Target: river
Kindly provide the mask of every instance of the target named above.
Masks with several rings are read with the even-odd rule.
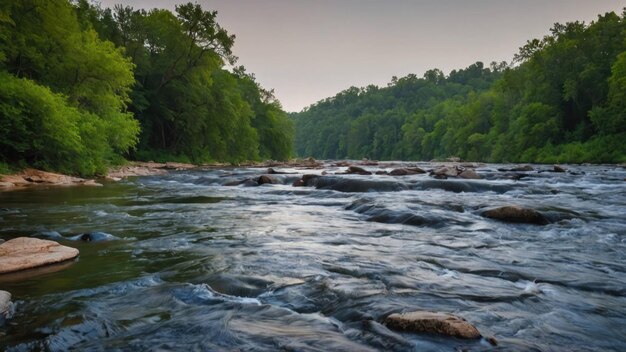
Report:
[[[0,330],[0,350],[99,351],[235,351],[494,351],[623,351],[626,346],[626,169],[615,166],[568,166],[568,173],[540,172],[552,168],[538,165],[519,181],[499,169],[511,166],[488,164],[477,169],[483,180],[436,180],[426,174],[399,177],[347,175],[326,176],[335,187],[291,187],[292,182],[305,173],[319,173],[323,170],[279,169],[298,174],[272,175],[280,184],[224,186],[231,181],[260,176],[266,169],[244,168],[191,170],[108,183],[101,187],[34,188],[0,193],[0,239],[27,236],[52,239],[81,250],[78,261],[37,271],[0,276],[0,289],[13,293],[16,313]],[[499,344],[390,330],[380,322],[390,313],[419,310],[456,313],[476,326],[484,336],[494,336]],[[539,209],[550,221],[549,225],[511,224],[481,217],[483,208],[512,204]],[[95,233],[91,242],[77,240],[80,233]],[[346,168],[328,166],[324,169],[331,174]],[[433,165],[420,163],[425,170]]]

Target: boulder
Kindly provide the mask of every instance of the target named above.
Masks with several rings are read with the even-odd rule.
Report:
[[[436,334],[465,339],[477,339],[481,337],[480,332],[471,324],[462,318],[451,314],[425,311],[416,311],[412,312],[391,314],[385,319],[384,323],[388,328],[417,333],[423,333]]]
[[[516,206],[504,206],[485,211],[481,214],[484,217],[490,218],[507,222],[522,223],[527,223],[541,225],[545,225],[549,223],[546,217],[539,212],[533,209]]]
[[[61,245],[54,241],[25,237],[20,237],[12,239],[0,244],[0,274],[38,267],[44,265],[57,263],[72,259],[78,256],[79,252],[77,249]]]
[[[356,166],[349,166],[346,172],[344,173],[349,174],[370,175],[372,174],[372,173],[360,167]]]
[[[477,174],[475,170],[471,169],[467,168],[469,169],[466,169],[458,175],[460,178],[469,179],[481,179],[480,175]]]
[[[566,169],[561,166],[557,165],[554,165],[553,168],[553,172],[558,172],[562,173],[567,171]]]
[[[388,175],[389,173],[387,171],[381,170],[379,170],[374,173],[377,175]]]
[[[425,173],[425,171],[420,168],[416,167],[412,167],[414,168],[400,168],[394,169],[388,173],[390,174],[388,175],[395,176],[399,176],[412,175]]]
[[[459,172],[458,168],[457,168],[453,166],[443,166],[438,168],[431,171],[431,175],[437,176],[454,177],[458,176]]]
[[[260,185],[265,184],[272,184],[276,183],[274,179],[266,175],[262,175],[257,179],[257,183]]]

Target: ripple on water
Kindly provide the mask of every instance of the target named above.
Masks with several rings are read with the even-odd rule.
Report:
[[[337,175],[318,177],[310,187],[292,188],[291,181],[312,170],[288,169],[296,175],[276,175],[277,184],[254,187],[225,187],[225,182],[258,177],[267,170],[243,168],[176,172],[163,176],[139,178],[88,190],[26,190],[2,195],[0,238],[7,239],[16,235],[41,236],[57,240],[79,240],[78,234],[102,232],[102,243],[67,242],[81,250],[80,260],[64,270],[20,281],[0,280],[1,287],[12,292],[18,307],[10,323],[0,328],[0,350],[202,350],[297,351],[372,350],[398,351],[491,350],[484,340],[469,342],[436,336],[402,333],[390,330],[381,323],[388,314],[419,309],[455,313],[473,323],[486,336],[496,335],[500,350],[513,351],[551,350],[616,351],[623,349],[626,320],[626,213],[625,170],[611,167],[567,166],[571,173],[530,172],[518,181],[497,170],[508,165],[488,165],[477,170],[484,180],[435,180],[426,175],[400,177]],[[531,207],[543,212],[552,222],[545,226],[502,223],[479,216],[482,208],[509,204]]]

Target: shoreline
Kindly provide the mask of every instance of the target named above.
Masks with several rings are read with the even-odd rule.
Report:
[[[8,191],[40,186],[103,186],[99,181],[108,181],[117,182],[129,177],[164,175],[171,171],[177,171],[195,169],[228,168],[246,167],[255,168],[292,167],[308,169],[319,169],[329,166],[339,166],[346,167],[354,165],[362,166],[397,167],[409,163],[427,163],[475,168],[487,164],[482,162],[466,162],[453,157],[446,160],[416,161],[377,161],[365,159],[359,160],[319,160],[312,158],[305,159],[294,159],[287,161],[280,161],[268,160],[260,162],[245,162],[236,164],[228,163],[195,164],[172,162],[160,163],[156,162],[132,161],[125,165],[110,168],[105,176],[87,179],[58,173],[45,171],[32,168],[27,168],[15,173],[7,175],[0,175],[0,191]],[[626,164],[621,163],[611,164],[586,164],[558,164],[562,165],[602,165],[626,168]],[[551,165],[549,164],[526,163],[520,164],[504,163],[518,165]]]

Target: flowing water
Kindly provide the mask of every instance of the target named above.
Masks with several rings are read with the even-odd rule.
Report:
[[[425,174],[405,177],[344,175],[325,176],[315,187],[291,187],[291,183],[305,173],[319,173],[323,170],[281,169],[299,174],[271,175],[282,184],[224,186],[231,181],[261,176],[265,169],[215,169],[174,172],[164,176],[141,177],[98,187],[40,188],[0,193],[0,238],[9,239],[19,235],[53,239],[80,250],[79,260],[39,270],[0,276],[0,288],[13,293],[16,314],[0,328],[0,350],[173,351],[453,351],[457,350],[546,351],[624,351],[626,347],[626,169],[614,166],[569,166],[570,173],[530,172],[518,181],[498,169],[506,165],[487,165],[477,169],[483,180],[437,180]],[[484,336],[496,336],[498,347],[486,342],[393,331],[380,322],[390,313],[419,310],[456,313],[475,325]],[[510,203],[540,210],[551,222],[545,226],[499,222],[479,216],[483,209]],[[81,241],[81,233],[92,233],[92,241]],[[341,169],[328,166],[330,174]]]

